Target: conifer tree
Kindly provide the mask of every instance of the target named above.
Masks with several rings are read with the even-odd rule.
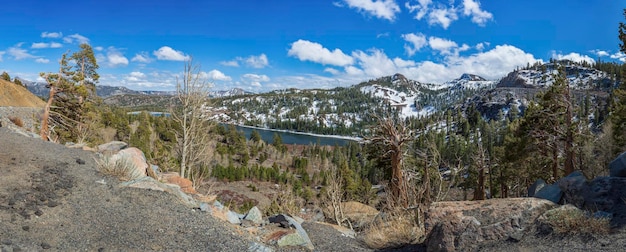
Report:
[[[616,147],[614,152],[617,154],[626,150],[626,64],[622,64],[619,73],[620,80],[619,87],[613,90],[610,118],[613,125],[613,136]],[[620,40],[620,50],[622,53],[626,53],[626,24],[620,21],[619,28],[619,33],[618,37]],[[624,16],[626,19],[626,9],[624,9]]]

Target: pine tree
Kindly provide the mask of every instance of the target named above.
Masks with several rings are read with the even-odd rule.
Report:
[[[616,147],[614,153],[617,154],[626,150],[626,64],[622,64],[619,73],[620,80],[619,87],[613,90],[611,105],[610,121],[613,125],[613,136]],[[626,53],[626,24],[620,21],[619,28],[619,38],[621,42],[619,46],[622,53]],[[626,9],[624,9],[624,16],[626,19]]]
[[[7,72],[3,72],[0,76],[0,79],[2,79],[6,81],[9,81],[10,83],[11,79],[8,73]]]

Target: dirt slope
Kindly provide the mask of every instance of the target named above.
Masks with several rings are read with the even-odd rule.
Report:
[[[117,179],[103,176],[96,171],[93,153],[70,149],[63,146],[21,136],[10,132],[5,128],[0,128],[0,251],[40,251],[46,249],[52,251],[238,251],[246,251],[252,242],[249,237],[240,234],[234,229],[198,210],[194,210],[177,203],[178,199],[166,193],[134,188],[121,188]]]
[[[0,80],[0,106],[23,107],[43,107],[45,104],[45,102],[33,94],[25,88],[4,80]]]

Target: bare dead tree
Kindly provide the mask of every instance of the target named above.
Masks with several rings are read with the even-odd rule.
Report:
[[[177,78],[177,98],[180,103],[180,107],[172,112],[173,119],[182,126],[177,132],[180,162],[180,176],[184,178],[191,176],[190,170],[199,165],[201,161],[206,154],[208,146],[208,134],[210,127],[210,123],[205,117],[203,112],[206,105],[209,100],[208,96],[211,85],[206,80],[202,79],[199,65],[195,65],[190,58],[189,60],[185,62],[182,78]]]
[[[381,118],[376,116],[378,123],[372,130],[372,137],[366,138],[367,141],[376,144],[381,144],[385,151],[384,156],[389,156],[391,160],[392,177],[390,185],[391,189],[393,202],[407,208],[408,204],[407,185],[405,181],[405,177],[403,171],[404,165],[403,161],[406,154],[406,145],[413,140],[413,132],[407,126],[403,120],[397,118],[395,119],[391,117]]]

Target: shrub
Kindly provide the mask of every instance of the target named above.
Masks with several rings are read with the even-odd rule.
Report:
[[[8,119],[14,124],[19,127],[24,127],[24,123],[21,118],[12,116],[8,117]]]
[[[384,219],[379,217],[365,228],[361,237],[362,241],[369,247],[373,249],[378,249],[393,248],[409,244],[415,244],[424,239],[424,231],[423,227],[419,225],[414,211],[408,211],[399,209],[384,214]]]
[[[564,206],[559,208],[548,211],[542,216],[545,223],[549,224],[557,233],[574,234],[607,234],[610,230],[610,220],[605,218],[596,218],[587,214],[583,211],[573,206]]]
[[[123,181],[128,181],[134,179],[138,177],[134,165],[131,161],[126,158],[112,158],[108,156],[103,156],[105,157],[95,159],[98,169],[101,173],[113,176]]]

